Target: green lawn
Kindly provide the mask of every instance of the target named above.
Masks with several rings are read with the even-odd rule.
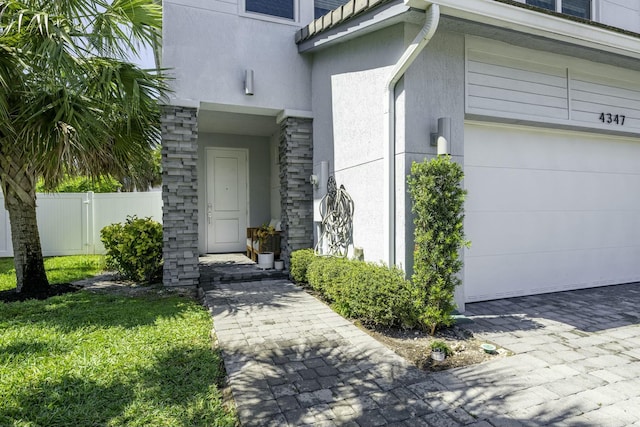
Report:
[[[0,305],[0,426],[233,426],[236,421],[236,417],[222,406],[219,387],[224,375],[219,354],[211,349],[211,317],[200,305],[185,297],[151,294],[139,297],[81,291],[40,301],[33,300]],[[52,268],[51,275],[56,270],[83,270],[83,266],[67,266],[59,260]],[[71,281],[69,272],[63,272],[61,282]],[[9,274],[2,263],[2,276]]]
[[[67,283],[96,275],[104,269],[105,265],[104,256],[98,255],[80,255],[76,256],[53,257],[45,259],[45,267],[49,281],[53,284],[62,283]],[[16,287],[15,269],[13,263],[13,258],[0,258],[0,291],[12,289]]]

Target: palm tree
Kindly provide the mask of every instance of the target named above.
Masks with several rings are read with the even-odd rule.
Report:
[[[0,181],[10,219],[17,281],[17,292],[32,294],[47,293],[49,286],[45,273],[36,216],[35,182],[42,177],[46,187],[53,188],[67,176],[83,175],[98,177],[102,175],[125,176],[131,165],[148,159],[153,148],[160,140],[160,116],[157,100],[166,93],[166,84],[159,72],[142,70],[127,61],[129,54],[145,46],[155,46],[159,41],[162,19],[160,6],[151,0],[0,0]]]

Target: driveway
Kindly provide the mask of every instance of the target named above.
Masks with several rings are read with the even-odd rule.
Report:
[[[214,325],[242,425],[269,426],[455,426],[462,425],[487,427],[528,425],[603,426],[640,425],[640,328],[639,324],[640,286],[635,284],[517,298],[468,305],[466,315],[474,322],[466,326],[477,335],[516,352],[514,356],[482,364],[435,373],[423,372],[414,367],[299,288],[286,281],[261,281],[218,285],[204,294],[214,319]]]
[[[474,322],[467,327],[477,335],[515,352],[515,356],[501,361],[450,371],[451,376],[472,389],[484,384],[485,390],[478,406],[478,399],[466,399],[449,390],[441,396],[445,400],[451,400],[479,414],[488,412],[503,413],[509,418],[536,425],[613,426],[639,425],[640,417],[640,283],[506,299],[467,305],[466,315]]]

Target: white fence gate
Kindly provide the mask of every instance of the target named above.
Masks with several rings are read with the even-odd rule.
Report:
[[[124,222],[129,215],[136,215],[140,218],[151,217],[154,221],[162,222],[162,194],[158,191],[153,192],[125,193],[62,193],[37,195],[37,216],[42,248],[44,256],[90,254],[103,254],[105,250],[100,239],[100,231],[104,226],[118,222]],[[13,257],[9,217],[8,213],[4,208],[0,208],[0,257]],[[0,194],[0,206],[4,206],[4,200]]]

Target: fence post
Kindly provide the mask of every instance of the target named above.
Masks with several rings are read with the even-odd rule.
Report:
[[[94,216],[94,191],[88,191],[85,196],[85,200],[82,202],[85,206],[85,213],[86,235],[86,243],[85,243],[87,255],[95,254],[95,241],[94,234],[95,236],[94,223],[95,225]]]

